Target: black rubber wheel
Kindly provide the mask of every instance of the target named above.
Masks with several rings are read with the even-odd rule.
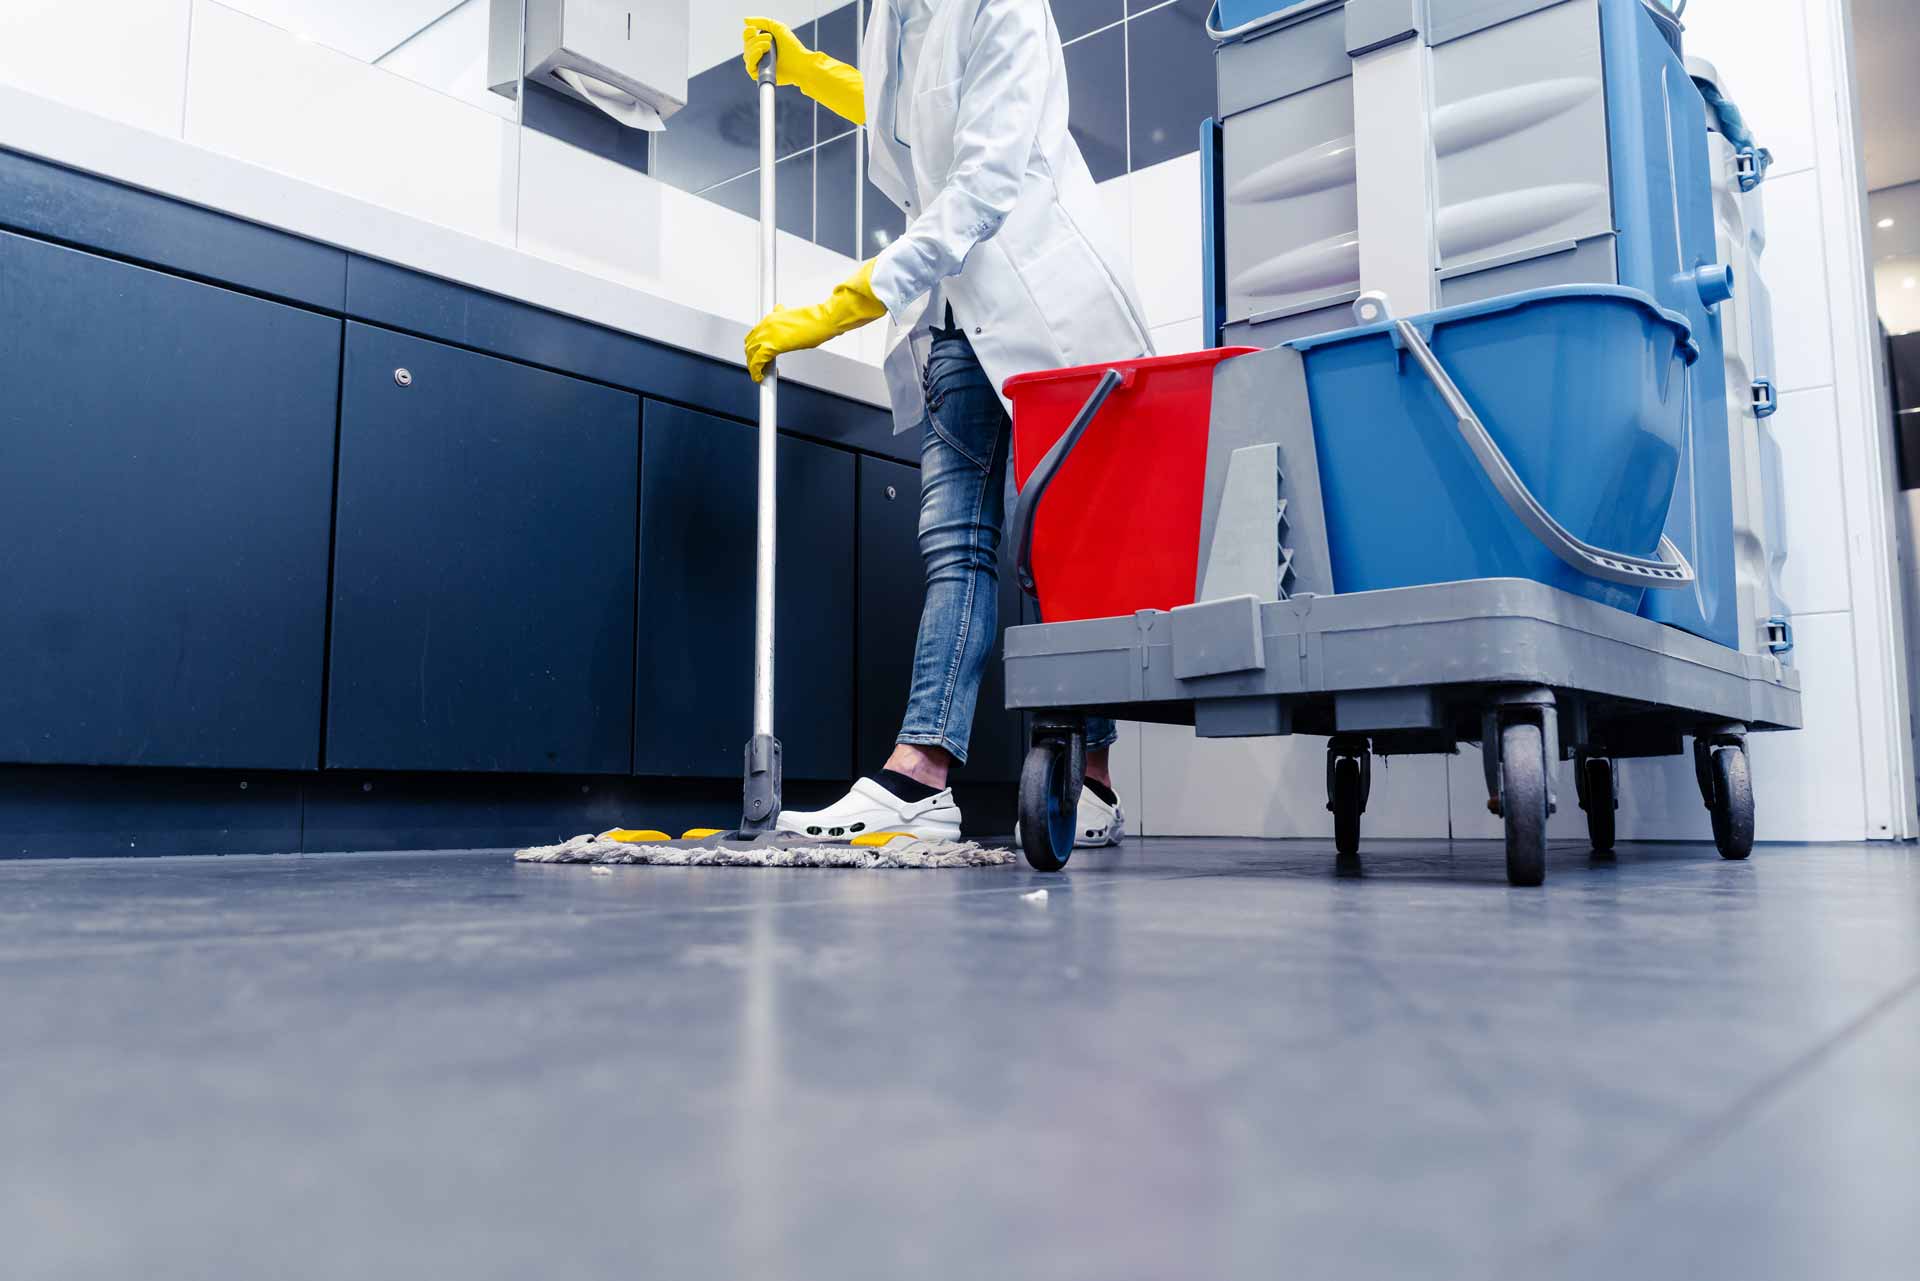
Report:
[[[1611,761],[1600,758],[1587,758],[1580,761],[1583,803],[1586,810],[1592,849],[1598,853],[1611,853],[1615,848],[1617,801],[1614,766]]]
[[[1716,847],[1723,858],[1736,861],[1748,858],[1752,851],[1755,833],[1754,804],[1747,753],[1741,746],[1719,746],[1712,749],[1711,774],[1714,794],[1709,804]]]
[[[1337,853],[1345,858],[1358,854],[1364,801],[1361,761],[1351,757],[1338,757],[1333,761],[1331,807],[1334,818],[1334,836]]]
[[[1020,838],[1024,853],[1032,869],[1045,872],[1061,871],[1071,858],[1075,843],[1078,801],[1082,780],[1074,776],[1071,744],[1055,738],[1036,742],[1030,749],[1022,771],[1019,793]]]
[[[1510,885],[1518,887],[1537,887],[1544,883],[1548,802],[1541,726],[1526,721],[1507,724],[1501,730],[1501,803],[1505,826],[1507,874]]]

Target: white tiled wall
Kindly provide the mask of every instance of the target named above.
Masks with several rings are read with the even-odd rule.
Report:
[[[1777,387],[1786,391],[1833,385],[1835,373],[1828,309],[1792,305],[1792,300],[1825,298],[1827,266],[1820,248],[1824,244],[1819,171],[1805,168],[1795,172],[1771,175],[1763,187],[1769,242],[1760,266],[1775,297],[1774,316],[1778,362]]]
[[[1783,575],[1783,595],[1795,613],[1802,616],[1848,610],[1850,599],[1846,522],[1836,517],[1845,510],[1838,447],[1834,437],[1838,407],[1832,386],[1788,391],[1780,396],[1780,409],[1772,421],[1782,457],[1782,469],[1793,485],[1788,534],[1790,552]]]
[[[184,134],[187,141],[484,239],[512,243],[518,131],[513,123],[220,4],[195,0]]]
[[[185,91],[191,0],[7,0],[0,7],[0,82],[158,133],[178,135]]]
[[[1198,318],[1202,309],[1199,261],[1201,203],[1198,153],[1192,153],[1105,183],[1126,185],[1130,193],[1134,276],[1151,326]]]

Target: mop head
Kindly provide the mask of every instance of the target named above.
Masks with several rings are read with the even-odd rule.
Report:
[[[621,864],[694,867],[751,867],[927,870],[999,866],[1015,862],[1013,851],[984,847],[974,842],[923,840],[904,834],[874,835],[852,843],[822,840],[786,833],[769,834],[754,840],[735,839],[728,833],[706,832],[675,841],[659,833],[618,830],[598,835],[581,835],[561,844],[520,850],[515,856],[517,862],[605,865]]]

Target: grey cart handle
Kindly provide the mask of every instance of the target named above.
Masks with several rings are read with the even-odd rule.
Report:
[[[1417,328],[1409,320],[1395,320],[1396,333],[1454,414],[1459,432],[1497,492],[1516,517],[1561,560],[1582,573],[1598,579],[1637,588],[1676,589],[1691,585],[1696,577],[1692,567],[1669,537],[1662,536],[1657,560],[1597,548],[1573,535],[1539,503],[1507,459]],[[1369,293],[1356,304],[1356,313],[1364,320],[1377,320],[1386,314],[1384,297]]]
[[[1129,381],[1120,369],[1109,368],[1067,429],[1042,459],[1019,492],[1013,520],[1018,581],[1028,595],[1038,597],[1031,562],[1031,534],[1038,507],[1066,459],[1113,392]]]

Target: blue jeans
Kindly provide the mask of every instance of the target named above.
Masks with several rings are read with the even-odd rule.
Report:
[[[997,634],[998,558],[1007,506],[1007,464],[1011,441],[1011,421],[962,330],[936,329],[925,376],[927,416],[923,424],[923,456],[919,543],[926,569],[926,596],[918,635],[910,697],[898,743],[943,749],[964,764],[980,687]],[[1090,717],[1087,729],[1088,750],[1110,746],[1118,736],[1112,720]]]

